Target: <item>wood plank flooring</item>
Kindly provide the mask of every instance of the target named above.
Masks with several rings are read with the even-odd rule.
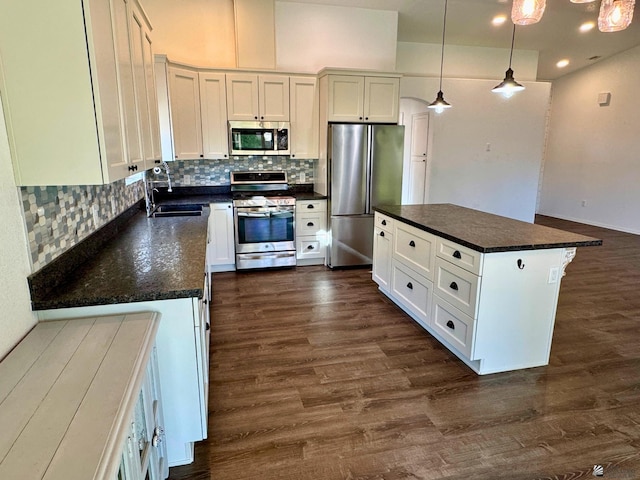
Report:
[[[605,479],[640,479],[640,236],[538,216],[536,222],[604,239],[603,247],[580,248],[562,281],[550,366],[478,377],[378,291],[367,269],[329,271],[323,267],[303,267],[292,270],[214,274],[212,314],[209,440],[196,444],[194,464],[170,469],[170,479],[350,480],[447,479],[483,480],[568,479],[592,478],[593,465],[602,464]]]

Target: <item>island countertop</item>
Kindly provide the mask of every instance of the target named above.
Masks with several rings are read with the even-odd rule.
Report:
[[[375,211],[452,241],[482,253],[559,248],[568,247],[597,246],[602,244],[602,240],[561,230],[517,220],[451,204],[428,204],[424,205],[386,205],[373,207]]]

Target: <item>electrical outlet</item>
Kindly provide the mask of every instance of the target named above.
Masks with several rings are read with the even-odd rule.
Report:
[[[96,226],[97,228],[99,221],[99,212],[98,205],[95,205],[95,203],[92,207],[92,214],[95,228]]]
[[[588,206],[587,205],[587,200],[582,200],[581,202],[581,206],[584,207]]]
[[[185,185],[190,185],[191,181],[191,176],[187,174],[183,175],[183,180]]]
[[[299,177],[300,179],[300,183],[305,183],[306,179],[306,175],[305,172],[300,172]]]
[[[559,278],[559,267],[551,267],[549,273],[548,283],[550,284],[557,283]]]

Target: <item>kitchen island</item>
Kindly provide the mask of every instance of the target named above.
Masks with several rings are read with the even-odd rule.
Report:
[[[383,292],[419,324],[478,374],[485,374],[548,365],[561,278],[579,247],[602,245],[602,240],[515,220],[450,204],[426,205],[396,205],[375,207],[373,278]]]

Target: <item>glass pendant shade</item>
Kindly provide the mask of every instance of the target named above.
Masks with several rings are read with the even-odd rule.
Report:
[[[430,104],[429,104],[427,108],[434,109],[437,113],[441,113],[444,109],[451,108],[451,105],[447,102],[445,100],[443,96],[443,92],[440,90],[437,94],[436,100],[435,100]]]
[[[530,25],[539,22],[544,12],[546,4],[546,0],[513,0],[511,17],[514,24],[521,25]]]
[[[500,93],[508,97],[514,93],[525,89],[525,87],[516,81],[513,76],[513,70],[510,68],[508,68],[505,74],[505,78],[502,82],[492,89],[492,92],[496,93]]]
[[[598,27],[601,32],[616,32],[626,29],[630,24],[632,20],[634,10],[635,0],[602,0],[598,20]]]

